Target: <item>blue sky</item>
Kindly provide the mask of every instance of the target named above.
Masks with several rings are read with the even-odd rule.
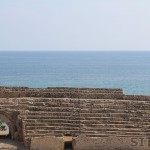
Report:
[[[121,50],[150,50],[150,0],[0,0],[0,50]]]

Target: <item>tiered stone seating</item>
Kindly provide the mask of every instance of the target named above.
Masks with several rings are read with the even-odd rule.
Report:
[[[80,100],[80,105],[78,108],[78,99],[71,100],[69,99],[43,99],[43,100],[33,99],[29,107],[29,111],[27,119],[25,121],[27,122],[26,126],[27,134],[30,138],[33,135],[41,136],[47,135],[51,135],[62,136],[66,134],[70,134],[74,136],[81,134],[85,134],[86,136],[93,137],[109,136],[114,135],[120,136],[143,135],[147,134],[148,132],[145,133],[145,130],[149,131],[148,126],[149,128],[149,120],[150,122],[149,116],[150,112],[148,108],[150,105],[150,101],[132,101],[132,106],[130,101],[126,100],[113,100],[109,99],[105,100],[104,99],[94,100]],[[138,107],[142,105],[141,109]]]
[[[23,135],[25,142],[26,146],[29,146],[32,138],[36,137],[54,136],[58,137],[62,137],[65,135],[70,135],[75,138],[82,135],[88,138],[94,138],[109,137],[113,136],[118,137],[140,137],[144,136],[149,137],[150,135],[150,96],[124,95],[123,90],[119,89],[92,89],[84,88],[80,89],[74,88],[45,88],[47,89],[14,88],[0,87],[0,107],[0,111],[5,110],[10,111],[14,110],[21,113],[19,117],[22,119],[23,127]]]
[[[123,95],[123,90],[121,89],[97,89],[93,88],[93,89],[88,88],[84,88],[78,89],[80,88],[47,88],[43,89],[37,88],[38,89],[23,87],[18,88],[16,87],[0,87],[0,96],[1,98],[5,98],[28,97],[39,97],[56,98],[61,98],[59,97],[66,98],[64,97],[71,98],[75,98],[79,96],[84,98],[87,94],[92,96],[93,97],[97,98],[100,97],[107,97]]]

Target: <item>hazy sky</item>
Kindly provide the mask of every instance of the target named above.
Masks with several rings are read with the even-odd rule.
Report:
[[[0,50],[150,50],[150,0],[0,0]]]

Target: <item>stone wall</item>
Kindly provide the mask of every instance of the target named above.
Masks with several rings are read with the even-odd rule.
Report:
[[[10,116],[8,120],[11,120],[16,130],[12,132],[12,137],[17,139],[23,140],[28,149],[36,150],[38,145],[39,150],[57,149],[56,144],[54,145],[50,141],[56,139],[56,143],[58,142],[59,148],[63,150],[63,138],[65,135],[69,135],[73,137],[73,144],[74,150],[86,150],[113,149],[128,150],[132,149],[148,150],[150,146],[149,137],[150,139],[150,96],[124,95],[123,90],[119,89],[90,89],[60,88],[33,89],[27,88],[18,88],[0,87],[0,113],[6,116]],[[39,139],[41,139],[38,144]]]

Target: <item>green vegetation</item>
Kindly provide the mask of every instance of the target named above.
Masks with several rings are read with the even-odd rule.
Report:
[[[0,120],[0,131],[5,131],[6,130],[6,126],[2,124],[4,123]]]

